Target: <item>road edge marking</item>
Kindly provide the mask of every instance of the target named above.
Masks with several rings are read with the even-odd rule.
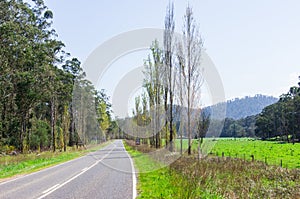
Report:
[[[132,170],[132,179],[133,183],[132,198],[135,199],[137,196],[137,187],[136,189],[137,183],[137,179],[135,169],[132,158],[131,157],[127,151],[124,145],[123,141],[122,140],[122,144],[125,151],[130,161],[131,166]]]
[[[53,186],[42,192],[44,194],[45,194],[53,189],[54,189],[61,184],[57,184]]]

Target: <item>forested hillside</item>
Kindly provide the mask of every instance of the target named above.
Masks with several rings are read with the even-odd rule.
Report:
[[[277,98],[270,96],[259,95],[255,95],[254,97],[247,96],[243,98],[235,98],[237,99],[227,101],[226,104],[222,103],[217,104],[212,106],[206,107],[201,111],[197,110],[192,110],[193,114],[203,115],[204,114],[209,116],[210,123],[212,131],[208,136],[235,137],[255,137],[255,128],[256,117],[263,109],[269,105],[277,102],[279,100]],[[178,111],[180,110],[186,111],[186,109],[176,105],[173,107],[174,121],[176,121],[177,132],[179,131],[180,121],[180,115]],[[226,106],[226,117],[222,119],[222,113]],[[193,132],[194,137],[197,137],[196,129],[194,129]],[[224,121],[224,125],[221,132],[219,129]],[[211,112],[212,108],[215,112],[213,117]],[[219,131],[221,134],[218,134]]]
[[[270,96],[260,95],[256,95],[253,97],[247,96],[243,98],[236,98],[232,100],[227,101],[226,104],[226,117],[229,118],[235,119],[239,119],[258,114],[267,106],[272,104],[278,101],[278,98],[277,98]],[[206,108],[209,112],[210,108],[214,108],[219,105],[215,105],[211,107]]]

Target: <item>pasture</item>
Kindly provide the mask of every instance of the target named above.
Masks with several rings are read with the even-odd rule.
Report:
[[[230,138],[219,138],[215,139],[209,138],[204,139],[204,144],[211,146],[211,150],[207,152],[211,155],[236,158],[252,161],[252,159],[264,162],[271,165],[281,166],[285,168],[300,168],[300,143],[294,143],[296,144],[271,141],[264,141],[258,140],[251,138],[236,138],[238,139]],[[193,140],[192,148],[196,154],[198,144],[198,140]],[[183,148],[186,149],[187,147],[187,140],[183,140]],[[176,143],[177,149],[180,145],[180,141],[176,139]]]

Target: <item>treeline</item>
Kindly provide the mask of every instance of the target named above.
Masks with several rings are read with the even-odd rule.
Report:
[[[299,81],[298,86],[291,87],[288,93],[281,95],[279,101],[276,103],[266,107],[257,117],[256,122],[256,136],[260,137],[265,140],[271,138],[284,140],[289,142],[292,141],[292,142],[299,141],[300,137],[300,83]],[[300,75],[298,79],[300,80]]]
[[[256,117],[254,114],[253,116],[249,116],[238,120],[235,120],[231,118],[225,118],[224,125],[220,135],[220,137],[235,137],[233,138],[242,137],[255,137],[255,131],[256,125],[255,127]]]
[[[106,135],[112,131],[112,125],[110,113],[110,105],[104,91],[96,91],[93,85],[86,79],[79,60],[71,57],[69,53],[64,51],[64,44],[57,39],[57,33],[51,28],[53,14],[45,5],[43,0],[37,0],[27,3],[20,0],[1,0],[0,5],[0,125],[0,151],[15,150],[25,152],[29,150],[66,150],[66,146],[82,145],[94,140],[98,141],[106,139]]]

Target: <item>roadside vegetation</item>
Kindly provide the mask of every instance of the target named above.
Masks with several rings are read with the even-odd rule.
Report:
[[[8,178],[17,175],[21,175],[26,174],[46,168],[61,163],[77,158],[81,156],[85,155],[90,152],[93,152],[107,145],[110,142],[106,142],[99,145],[90,145],[86,148],[77,149],[70,147],[68,147],[66,152],[56,152],[54,153],[50,151],[46,151],[38,153],[38,152],[35,153],[21,154],[14,156],[7,155],[3,156],[0,156],[0,179]]]
[[[150,172],[142,173],[138,173],[138,198],[300,198],[300,169],[286,169],[276,166],[270,166],[258,161],[251,162],[236,158],[223,157],[213,157],[211,156],[198,160],[197,156],[185,154],[170,165],[167,165],[163,168],[154,170]],[[150,150],[148,146],[142,145],[137,146],[131,141],[127,142],[126,148],[133,157],[137,170],[142,169],[146,165],[151,165],[154,169],[156,164],[160,164],[149,157],[146,153]],[[137,159],[134,157],[141,157]]]
[[[158,162],[151,159],[146,153],[140,152],[144,149],[139,148],[139,150],[135,150],[133,146],[131,141],[124,141],[124,145],[127,151],[130,155],[134,162],[134,165],[137,173],[138,179],[137,189],[138,193],[138,198],[170,198],[173,194],[176,188],[172,188],[171,185],[172,179],[170,175],[168,175],[168,168],[156,169],[161,166]],[[149,150],[145,148],[145,150]]]

